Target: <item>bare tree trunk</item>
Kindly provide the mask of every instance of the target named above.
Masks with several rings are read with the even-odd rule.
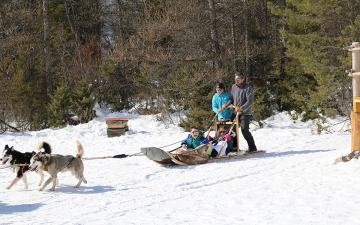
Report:
[[[121,53],[122,52],[124,52],[125,48],[124,36],[123,31],[124,22],[123,13],[123,1],[121,0],[117,0],[118,4],[118,35],[120,44],[119,44]],[[124,64],[123,62],[121,70],[123,74],[125,73],[125,69]],[[124,62],[124,58],[121,60]]]
[[[233,65],[234,71],[238,71],[237,64],[237,53],[236,49],[235,32],[235,26],[234,21],[235,19],[233,15],[231,18],[231,31],[232,41],[232,45],[233,51],[232,49],[233,59]]]
[[[48,0],[43,0],[44,20],[44,46],[45,62],[45,66],[46,84],[47,94],[48,96],[51,95],[53,90],[52,85],[51,65],[50,45],[50,40],[49,21],[49,17]]]
[[[124,44],[125,46],[123,35],[122,28],[124,23],[123,20],[123,4],[122,0],[117,0],[118,6],[117,12],[119,13],[117,13],[118,19],[117,17],[118,21],[118,35],[121,48],[121,50],[124,50]]]
[[[245,32],[244,39],[245,45],[246,59],[245,63],[246,69],[245,74],[248,78],[249,80],[250,70],[250,54],[249,37],[249,31],[248,16],[249,12],[248,5],[248,0],[243,0],[244,4],[244,26]]]
[[[218,37],[216,25],[216,18],[215,5],[214,0],[208,0],[209,2],[210,15],[211,27],[210,26],[211,33],[211,37],[213,42],[214,52],[214,65],[215,71],[218,71],[219,69],[219,60],[218,62],[220,52],[219,47]]]

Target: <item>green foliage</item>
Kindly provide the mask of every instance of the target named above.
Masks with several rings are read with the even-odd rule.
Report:
[[[216,83],[216,78],[209,76],[207,71],[203,64],[199,63],[194,63],[192,64],[180,64],[171,71],[170,75],[163,75],[162,80],[164,84],[167,84],[167,87],[163,86],[162,88],[166,88],[165,94],[163,95],[169,99],[164,103],[174,105],[172,106],[180,105],[181,109],[185,110],[186,119],[180,122],[180,126],[188,130],[192,126],[196,125],[203,129],[205,129],[209,124],[214,114],[211,108],[211,101],[213,94],[215,94],[214,88]]]
[[[132,99],[136,93],[137,90],[133,82],[134,70],[133,72],[134,67],[133,63],[135,63],[129,59],[123,60],[112,58],[114,59],[106,59],[101,67],[101,73],[103,84],[99,87],[99,91],[98,97],[100,102],[104,102],[107,104],[111,104],[113,111],[120,111],[124,109],[128,109],[132,107]]]
[[[193,90],[192,92],[188,92],[189,98],[184,103],[185,108],[190,109],[186,114],[186,119],[180,122],[180,126],[189,131],[191,126],[197,126],[202,129],[206,129],[211,122],[214,115],[214,113],[211,108],[212,108],[211,103],[212,97],[214,92],[210,90],[214,90],[213,86],[209,86],[199,90]]]
[[[316,126],[316,130],[312,130],[312,133],[317,134],[321,134],[322,132],[327,133],[331,133],[330,126],[328,125],[324,125],[326,121],[327,120],[323,117],[319,117],[318,119],[314,120]]]
[[[259,89],[261,88],[254,88],[254,95],[253,114],[254,118],[260,123],[260,120],[263,120],[271,116],[274,111],[275,110],[271,107],[268,106],[274,105],[272,101],[273,101],[273,97],[269,96],[268,90],[267,92],[265,88]]]
[[[73,92],[69,89],[65,83],[61,83],[57,88],[55,92],[51,97],[51,101],[48,108],[48,114],[49,116],[48,123],[50,126],[63,127],[67,125],[71,125],[79,123],[84,123],[88,122],[93,119],[95,115],[93,109],[95,105],[96,101],[94,95],[94,91],[90,84],[86,80],[82,80],[78,85],[75,91]],[[73,120],[73,116],[77,116],[77,120]]]
[[[78,118],[78,122],[81,123],[86,123],[93,119],[95,115],[94,111],[93,109],[96,103],[96,99],[94,95],[94,92],[90,85],[88,81],[84,80],[79,83],[77,88],[73,94],[71,98],[71,108],[73,109],[75,114]]]
[[[47,100],[45,81],[44,77],[42,76],[43,72],[42,68],[42,59],[41,55],[37,53],[38,52],[28,46],[24,46],[17,49],[17,58],[13,57],[11,64],[11,68],[7,76],[2,76],[1,81],[5,86],[1,87],[2,97],[3,95],[2,103],[4,104],[6,112],[4,112],[8,121],[14,122],[16,127],[21,131],[26,130],[36,130],[46,128],[46,124],[45,122],[47,117],[46,108]]]
[[[286,0],[287,5],[283,10],[275,6],[270,3],[269,6],[273,13],[282,17],[281,21],[288,28],[279,30],[283,38],[289,63],[286,68],[286,76],[280,81],[279,86],[283,95],[276,96],[292,108],[299,113],[306,112],[303,116],[303,120],[319,118],[321,113],[327,116],[333,116],[335,113],[344,115],[348,113],[350,109],[347,104],[348,98],[351,94],[347,87],[351,86],[351,81],[344,73],[345,69],[343,56],[346,54],[341,48],[345,42],[341,33],[342,22],[337,19],[338,14],[346,11],[340,1],[331,2],[323,1],[308,1]],[[345,13],[343,17],[350,16]]]
[[[48,125],[59,126],[76,123],[69,118],[73,115],[78,116],[80,122],[88,122],[93,116],[92,108],[97,100],[102,107],[112,106],[112,110],[135,109],[141,114],[156,114],[159,120],[168,120],[170,114],[176,111],[186,112],[187,117],[180,125],[187,129],[194,124],[206,128],[214,114],[211,109],[211,98],[215,92],[214,85],[221,80],[228,88],[232,84],[234,71],[240,71],[246,74],[255,91],[254,115],[257,120],[263,120],[275,111],[295,111],[303,120],[319,119],[323,116],[347,115],[352,108],[352,94],[351,79],[343,72],[351,67],[351,53],[342,49],[360,38],[360,1],[330,0],[309,1],[291,0],[280,0],[262,1],[224,1],[214,8],[215,22],[210,19],[208,2],[191,0],[111,1],[107,6],[96,0],[49,1],[49,21],[51,37],[51,72],[53,84],[59,85],[53,95],[47,96],[43,47],[43,11],[41,1],[15,1],[5,0],[0,5],[0,20],[2,24],[0,35],[0,92],[2,115],[7,121],[13,122],[24,130],[29,129],[34,130],[44,128]]]
[[[48,125],[62,128],[68,124],[72,124],[71,116],[73,115],[71,112],[71,101],[72,95],[69,89],[66,85],[65,83],[61,83],[57,88],[55,92],[51,97],[51,100],[48,109]]]
[[[345,29],[341,32],[345,35],[351,38],[349,39],[351,40],[358,41],[360,36],[360,14],[358,14],[355,19],[353,24],[348,24],[350,25],[346,26]],[[349,40],[346,41],[344,46],[346,46],[346,43],[349,43]]]

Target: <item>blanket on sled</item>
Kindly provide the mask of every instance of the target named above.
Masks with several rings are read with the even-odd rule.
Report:
[[[176,151],[176,153],[175,158],[176,158],[180,161],[186,163],[190,165],[200,164],[207,163],[209,160],[210,159],[207,153],[208,148],[212,148],[212,144],[210,142],[209,144],[203,145],[201,145],[194,149],[186,149],[178,148]]]

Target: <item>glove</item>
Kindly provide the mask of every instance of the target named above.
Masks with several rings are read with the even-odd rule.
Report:
[[[226,134],[224,137],[228,140],[226,141],[230,141],[231,139],[231,135],[230,134]]]
[[[239,113],[238,112],[240,113],[242,111],[241,107],[236,106],[235,108],[235,112]]]
[[[211,139],[211,136],[207,135],[209,136],[206,136],[206,139],[209,141],[211,141],[212,137]]]

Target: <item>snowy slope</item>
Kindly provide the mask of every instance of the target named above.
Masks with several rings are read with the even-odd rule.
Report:
[[[72,188],[78,181],[69,173],[59,173],[60,183],[53,192],[49,191],[49,186],[42,192],[38,191],[39,176],[34,173],[28,174],[29,189],[25,191],[21,180],[10,190],[4,189],[14,177],[14,173],[9,169],[0,169],[0,224],[28,224],[41,223],[64,224],[297,224],[360,224],[360,220],[355,210],[360,204],[360,198],[357,194],[360,184],[357,177],[360,166],[356,159],[346,163],[332,164],[337,157],[351,153],[351,134],[343,131],[349,129],[348,122],[340,123],[344,118],[329,121],[329,125],[339,123],[332,127],[333,133],[318,135],[311,134],[315,126],[312,122],[304,123],[292,121],[286,113],[280,113],[266,120],[262,129],[252,124],[251,130],[259,149],[265,149],[268,153],[251,158],[244,158],[193,166],[181,166],[165,167],[151,161],[144,156],[136,156],[119,159],[106,159],[84,160],[86,178],[88,182],[77,189]],[[38,142],[45,141],[50,143],[55,154],[76,154],[76,140],[80,140],[85,150],[84,157],[111,156],[118,154],[134,154],[140,152],[140,147],[162,147],[166,150],[173,150],[188,135],[182,128],[174,126],[168,127],[155,120],[155,116],[142,116],[124,113],[105,114],[99,111],[100,117],[87,124],[67,127],[63,129],[49,129],[36,132],[16,133],[5,133],[0,135],[2,146],[9,145],[22,152],[33,150]],[[129,125],[130,131],[123,136],[107,138],[105,117],[130,117]],[[241,149],[247,149],[246,143],[241,139]]]

